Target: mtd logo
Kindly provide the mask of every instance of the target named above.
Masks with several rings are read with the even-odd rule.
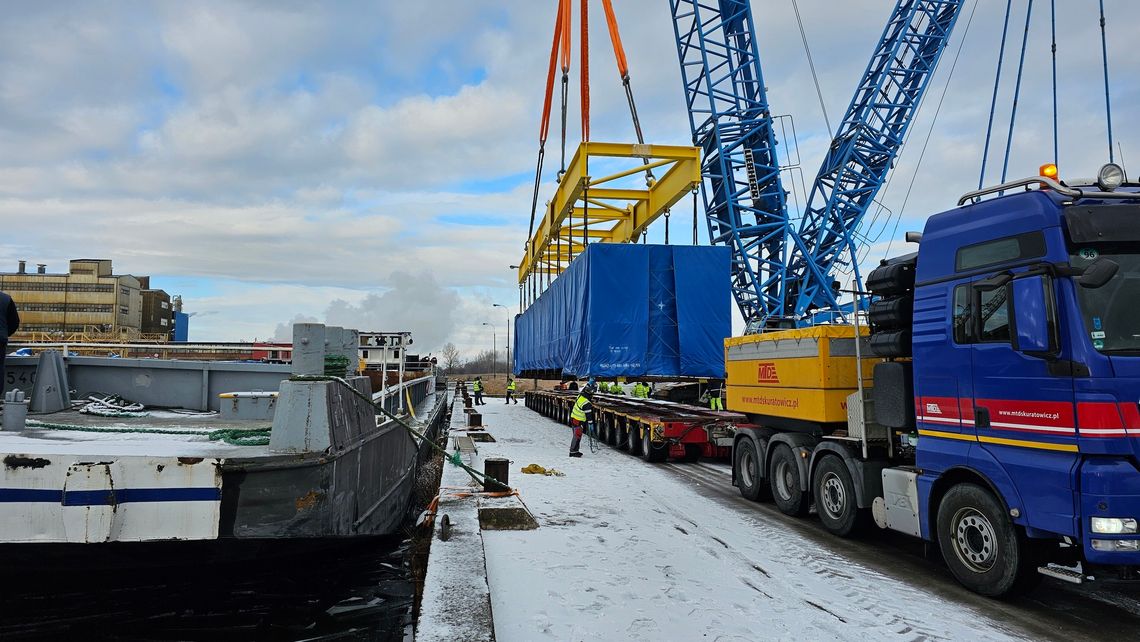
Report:
[[[772,362],[762,362],[758,364],[758,383],[763,383],[776,384],[780,383],[776,368],[776,364]]]

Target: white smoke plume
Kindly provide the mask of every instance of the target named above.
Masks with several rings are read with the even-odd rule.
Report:
[[[301,314],[296,314],[289,322],[277,324],[273,337],[274,341],[285,342],[292,342],[293,325],[299,323],[313,323],[320,322],[315,317],[311,317]]]
[[[332,300],[326,311],[326,324],[366,331],[411,331],[418,353],[425,354],[442,346],[449,338],[455,327],[454,311],[459,307],[460,300],[456,292],[440,285],[429,273],[411,274],[394,271],[387,281],[390,288],[381,294],[370,293],[357,305],[340,299]]]

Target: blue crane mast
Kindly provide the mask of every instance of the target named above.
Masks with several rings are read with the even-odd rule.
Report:
[[[670,0],[694,144],[703,149],[703,192],[711,243],[728,245],[733,253],[731,286],[750,333],[766,327],[803,324],[813,309],[840,309],[833,283],[835,269],[848,265],[845,250],[856,250],[855,230],[886,179],[965,0],[898,0],[815,182],[798,233],[791,228],[776,150],[777,143],[763,80],[751,11],[747,0]]]
[[[777,143],[762,74],[749,0],[670,0],[694,146],[702,148],[702,191],[711,242],[726,245],[732,250],[732,293],[745,319],[764,318],[780,313],[784,307],[785,250],[790,224],[776,151]]]

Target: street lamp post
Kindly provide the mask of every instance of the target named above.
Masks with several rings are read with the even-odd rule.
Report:
[[[493,324],[487,322],[483,322],[482,325],[492,327],[493,342],[492,363],[493,370],[492,374],[493,378],[497,376],[497,339],[495,330]]]
[[[513,368],[511,358],[510,321],[511,318],[509,308],[502,304],[494,303],[492,307],[498,307],[503,308],[507,315],[506,336],[506,356],[507,372],[509,373],[513,372]]]

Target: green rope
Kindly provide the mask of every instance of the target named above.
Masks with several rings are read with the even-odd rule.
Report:
[[[28,420],[27,426],[51,430],[103,433],[124,433],[182,435],[205,436],[212,441],[222,441],[228,444],[239,446],[249,446],[268,445],[270,440],[270,428],[254,429],[217,429],[206,432],[194,430],[171,430],[155,428],[104,427],[96,426],[84,426]]]
[[[453,455],[416,430],[409,424],[357,389],[343,378],[333,376],[303,375],[295,375],[290,377],[290,381],[300,381],[323,382],[334,381],[340,383],[354,395],[368,403],[384,415],[400,424],[412,435],[429,444],[432,448],[441,453],[446,460],[465,471],[478,483],[486,485],[489,481],[491,485],[509,489],[509,486],[462,462],[461,455],[457,450]]]
[[[324,359],[324,375],[334,377],[346,377],[350,365],[350,361],[345,355],[331,354],[327,354]]]

